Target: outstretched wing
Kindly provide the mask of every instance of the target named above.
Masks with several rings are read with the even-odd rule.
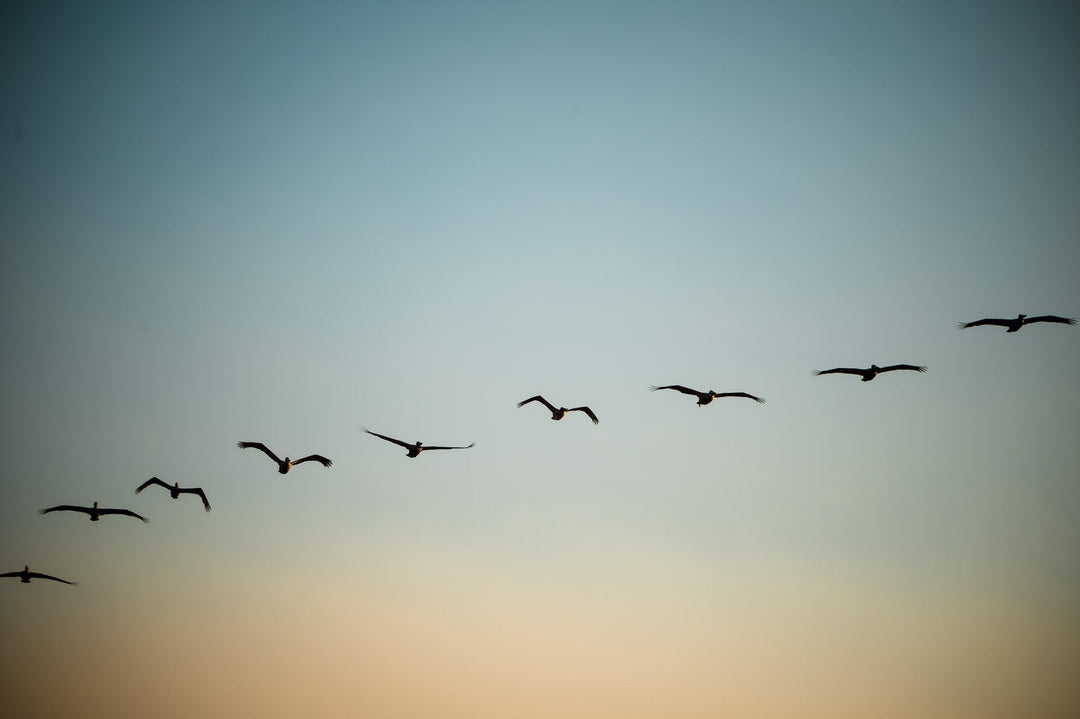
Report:
[[[987,318],[967,323],[958,323],[958,328],[961,329],[985,325],[992,325],[1006,327],[1010,326],[1015,320]]]
[[[372,435],[393,443],[406,448],[411,448],[415,446],[405,442],[394,438],[370,431],[365,428],[365,432]],[[430,448],[425,447],[426,450]]]
[[[598,419],[591,409],[586,406],[581,407],[577,407],[566,410],[569,411],[582,411],[589,416],[592,420],[594,424],[598,424]]]
[[[918,366],[906,364],[897,364],[899,365],[888,366],[880,368],[878,372],[884,372],[896,370],[910,370],[925,373],[928,368],[924,366]]]
[[[208,512],[212,509],[204,492],[201,488],[182,488],[178,490],[181,493],[189,493],[198,495],[202,500],[206,512]]]
[[[99,509],[99,514],[104,515],[113,514],[131,516],[141,520],[145,523],[150,521],[143,516],[130,510],[124,509]]]
[[[699,396],[705,393],[703,393],[686,387],[681,385],[671,385],[669,386],[650,386],[650,391],[654,391],[666,389],[670,389],[678,391],[682,393]]]
[[[534,401],[539,401],[545,406],[553,413],[555,414],[556,408],[540,395],[537,395],[530,398],[517,403],[517,407],[521,407],[524,405]]]
[[[30,578],[38,578],[51,580],[71,585],[77,585],[77,583],[65,580],[49,575],[41,573],[34,572],[30,572],[29,575]],[[0,575],[1,576],[9,576],[7,575]]]
[[[257,442],[250,442],[242,441],[237,443],[237,446],[242,449],[245,448],[252,448],[259,449],[277,463],[281,465],[281,460],[268,448],[263,443]]]
[[[729,393],[723,393],[715,395],[718,397],[742,397],[752,399],[759,403],[763,403],[766,401],[764,399],[744,392],[731,392]]]
[[[53,507],[39,510],[39,514],[45,514],[56,511],[73,511],[82,512],[87,514],[91,514],[91,509],[87,507],[83,507],[71,505],[60,505]]]
[[[1067,318],[1055,316],[1039,316],[1026,319],[1026,324],[1029,324],[1039,322],[1046,322],[1059,323],[1071,325],[1075,325],[1077,321],[1075,318]]]
[[[863,375],[866,371],[866,370],[854,368],[834,368],[829,370],[819,371],[815,371],[812,373],[816,376],[835,373],[851,374],[856,375]]]
[[[423,449],[424,451],[433,450],[441,450],[464,449],[468,449],[474,447],[476,443],[472,443],[467,446],[424,446]]]
[[[134,492],[137,494],[144,490],[144,489],[152,484],[155,484],[170,490],[173,488],[156,477],[152,477],[137,488]]]
[[[13,577],[21,577],[23,572],[18,571],[16,572],[0,573],[0,578]]]
[[[292,461],[292,465],[296,465],[308,461],[317,461],[325,467],[330,467],[333,462],[329,459],[320,455],[314,454]]]

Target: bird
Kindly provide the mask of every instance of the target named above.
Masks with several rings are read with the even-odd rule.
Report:
[[[137,488],[134,492],[137,494],[150,485],[155,484],[165,488],[170,491],[170,494],[173,499],[178,499],[181,493],[186,493],[197,494],[202,500],[206,512],[211,511],[211,506],[204,492],[201,488],[181,488],[178,482],[171,486],[156,477],[152,477]]]
[[[520,407],[531,402],[538,401],[548,408],[552,415],[551,420],[560,420],[564,418],[567,412],[578,411],[582,411],[593,421],[594,425],[598,423],[598,419],[591,409],[586,406],[571,408],[560,407],[556,408],[540,395],[538,395],[517,403],[517,407]]]
[[[278,472],[285,475],[294,466],[307,461],[316,461],[320,463],[325,467],[329,467],[333,464],[331,460],[320,455],[313,454],[294,461],[287,457],[283,460],[279,458],[269,449],[264,444],[257,442],[248,442],[242,441],[237,444],[240,449],[247,448],[255,448],[262,451],[278,465]]]
[[[77,583],[69,581],[45,574],[36,572],[31,572],[28,565],[24,565],[24,570],[20,571],[4,573],[0,574],[0,578],[5,577],[19,577],[22,583],[30,583],[31,578],[38,578],[51,580],[71,585],[77,585]]]
[[[861,376],[863,382],[868,382],[872,380],[880,373],[897,370],[912,370],[922,373],[926,372],[928,368],[924,366],[918,366],[906,364],[895,365],[883,367],[872,365],[869,369],[847,368],[837,368],[821,371],[815,371],[812,373],[816,376],[835,373],[850,374]]]
[[[90,517],[91,521],[99,521],[100,517],[104,515],[125,515],[137,518],[145,523],[150,521],[141,515],[130,510],[124,509],[100,508],[97,501],[95,500],[92,507],[84,507],[69,505],[61,505],[49,508],[39,510],[39,514],[45,514],[56,511],[73,511],[87,513]]]
[[[412,444],[384,435],[370,431],[365,428],[365,432],[372,435],[406,448],[408,457],[413,458],[417,457],[423,451],[434,450],[468,449],[475,446],[475,442],[465,446],[424,446],[422,442],[418,441]]]
[[[723,397],[742,397],[752,399],[759,403],[764,403],[765,399],[743,392],[738,392],[718,393],[712,390],[705,392],[694,390],[681,385],[671,385],[669,386],[650,386],[650,391],[654,391],[667,389],[671,389],[685,394],[694,395],[698,398],[697,405],[702,406],[706,405],[712,402],[714,398]]]
[[[1075,325],[1077,321],[1075,318],[1067,318],[1049,315],[1045,316],[1029,317],[1025,314],[1020,314],[1014,319],[1002,319],[988,318],[966,323],[962,322],[958,323],[958,328],[963,329],[971,327],[986,325],[992,325],[1006,327],[1006,333],[1014,333],[1026,325],[1041,322],[1062,323],[1060,324]]]

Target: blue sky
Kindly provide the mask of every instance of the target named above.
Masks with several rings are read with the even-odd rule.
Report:
[[[24,660],[2,686],[44,692],[51,671],[68,677],[36,711],[63,714],[74,695],[105,697],[131,676],[145,705],[185,716],[185,694],[154,685],[150,667],[165,664],[210,692],[200,710],[216,717],[313,707],[326,716],[785,716],[986,716],[1043,701],[1046,715],[1075,713],[1080,652],[1080,456],[1072,440],[1080,423],[1080,333],[1064,325],[956,330],[957,321],[1031,314],[1080,315],[1080,118],[1078,14],[1066,5],[998,3],[244,3],[8,3],[0,12],[0,367],[6,378],[0,444],[9,470],[0,486],[0,571],[31,568],[80,581],[80,587],[3,585],[0,639]],[[98,501],[148,514],[152,524],[36,514],[40,507]],[[903,362],[929,365],[928,374],[888,374],[868,384],[811,370]],[[302,465],[285,477],[237,440],[263,441],[282,455],[325,454],[335,466]],[[206,516],[195,500],[132,490],[150,476],[205,488],[215,509]],[[768,404],[719,399],[707,408],[651,384],[758,393]],[[362,427],[404,439],[477,447],[407,459],[403,450],[363,434]],[[574,414],[555,424],[538,405],[513,406],[538,392],[559,406],[591,405],[601,424]],[[252,663],[243,677],[220,678],[240,660]]]

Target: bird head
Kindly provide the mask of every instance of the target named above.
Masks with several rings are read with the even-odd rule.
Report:
[[[1019,314],[1018,317],[1019,320],[1021,320],[1025,319],[1028,315],[1026,314]]]
[[[876,373],[881,370],[880,369],[876,364],[872,364],[870,370]]]
[[[96,509],[98,508],[98,502],[96,499],[93,503],[93,508]]]
[[[420,447],[422,447],[423,443],[420,441],[416,441],[415,446],[419,448]]]
[[[289,457],[285,457],[284,459],[284,463],[287,465],[291,464],[291,461]]]

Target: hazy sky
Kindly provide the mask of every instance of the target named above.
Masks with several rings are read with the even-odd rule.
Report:
[[[1080,703],[1080,328],[1042,323],[1011,335],[996,327],[956,330],[959,320],[1080,312],[1080,16],[1068,3],[817,2],[3,3],[0,7],[0,453],[0,572],[30,568],[80,583],[0,581],[0,691],[16,716],[582,717],[946,718],[1077,717]],[[96,501],[146,514],[152,521],[39,513],[38,508]],[[263,441],[281,455],[325,454],[335,465],[302,464],[285,476],[238,440]],[[671,384],[763,395],[767,404],[726,398],[699,409],[691,397],[647,387]],[[869,383],[812,369],[927,364],[929,373],[889,373]],[[477,447],[411,458],[362,428],[409,440]],[[133,494],[149,476],[205,489],[214,511],[156,488]],[[593,407],[599,426],[577,412],[556,423],[540,405],[513,406],[538,392],[557,405]]]

